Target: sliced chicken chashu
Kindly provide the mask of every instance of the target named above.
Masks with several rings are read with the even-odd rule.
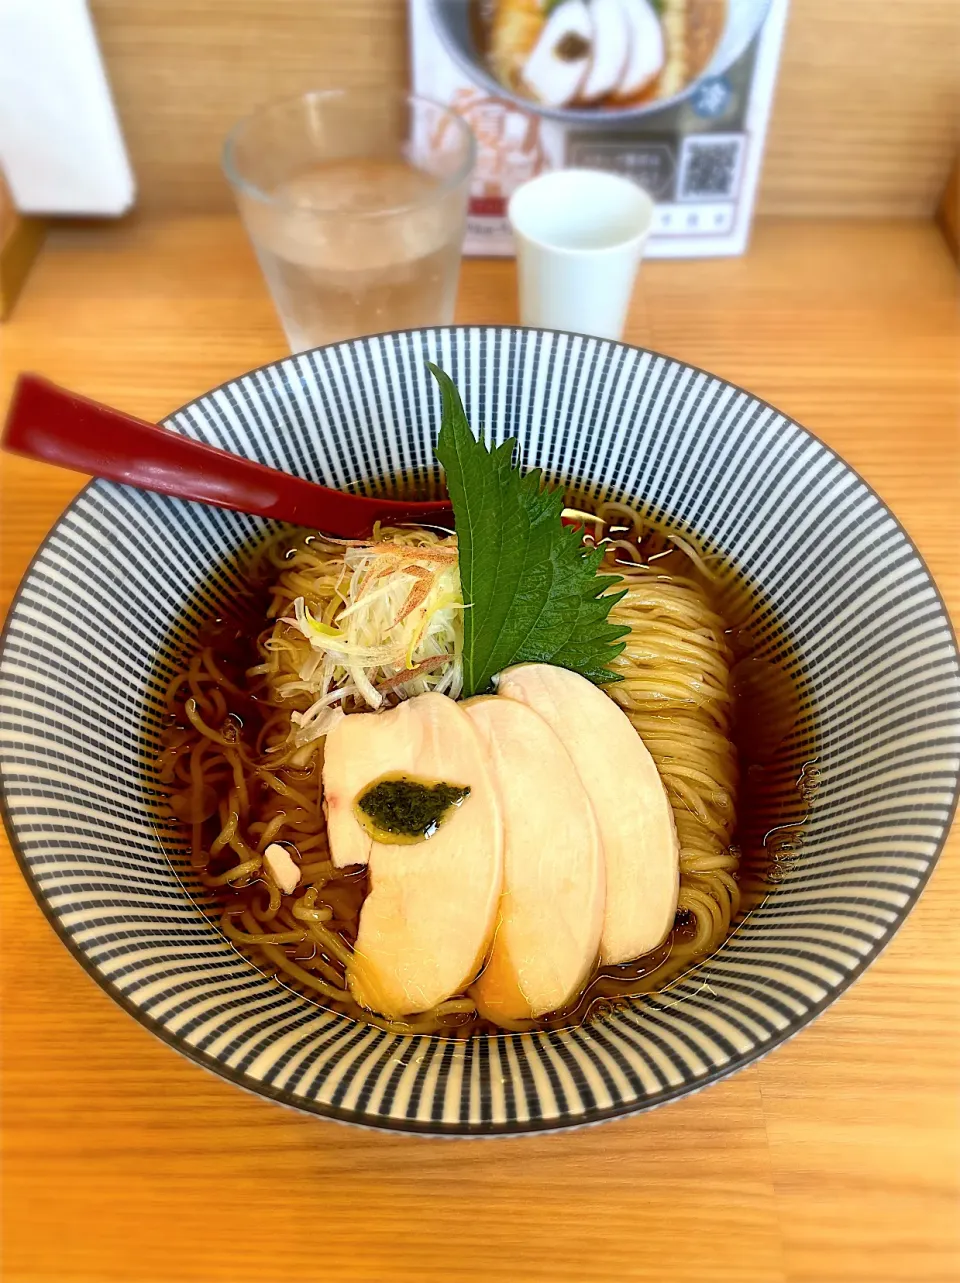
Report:
[[[616,96],[628,100],[649,89],[663,70],[666,59],[664,36],[660,17],[648,0],[618,0],[625,15],[629,32],[628,55],[625,68],[615,91]]]
[[[525,703],[544,718],[559,737],[572,758],[595,811],[606,864],[606,902],[600,952],[603,965],[612,965],[631,960],[657,947],[665,938],[674,922],[679,888],[679,849],[672,810],[652,757],[622,710],[596,686],[578,674],[551,665],[529,664],[507,669],[498,680],[499,695]]]
[[[598,828],[591,804],[569,753],[545,720],[519,701],[492,696],[469,701],[463,706],[475,724],[488,753],[502,804],[504,827],[504,879],[499,922],[488,962],[471,991],[481,1014],[498,1023],[527,1019],[560,1009],[576,997],[597,962],[604,911],[604,863]]]
[[[600,100],[618,89],[626,68],[631,45],[631,34],[626,12],[620,0],[592,0],[589,10],[593,28],[592,37],[592,53],[589,70],[578,92],[578,101],[586,103]]]
[[[590,72],[593,52],[593,24],[588,6],[581,0],[567,0],[556,6],[548,16],[535,46],[523,66],[521,75],[522,87],[537,100],[548,106],[563,106],[573,101]]]
[[[373,781],[396,769],[398,760],[408,760],[417,748],[411,741],[411,732],[416,731],[416,740],[419,744],[419,724],[406,718],[397,719],[398,708],[382,713],[354,714],[346,717],[335,726],[326,737],[324,745],[323,780],[323,804],[326,817],[328,842],[333,864],[338,868],[368,864],[373,841],[369,833],[357,820],[353,806],[362,789]]]
[[[430,693],[410,699],[388,712],[349,715],[326,737],[324,765],[324,793],[332,860],[339,867],[353,863],[368,863],[371,888],[360,913],[359,933],[347,978],[359,1004],[392,1018],[427,1010],[467,987],[479,970],[493,934],[502,881],[503,836],[500,804],[481,742],[466,712],[447,696]],[[385,776],[400,775],[469,789],[469,795],[447,816],[432,836],[412,844],[374,842],[356,817],[355,804],[364,790]]]

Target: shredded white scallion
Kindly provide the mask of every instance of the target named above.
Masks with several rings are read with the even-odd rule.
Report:
[[[345,571],[350,574],[349,586],[340,590],[344,603],[329,625],[315,618],[302,596],[293,602],[294,615],[282,621],[299,631],[310,644],[312,654],[299,666],[296,679],[278,690],[279,695],[310,694],[315,700],[306,711],[292,713],[297,742],[304,745],[327,734],[344,715],[342,704],[348,696],[374,710],[381,707],[387,694],[404,699],[433,690],[457,699],[462,687],[463,604],[455,542],[419,546],[381,541],[352,544],[344,552]]]

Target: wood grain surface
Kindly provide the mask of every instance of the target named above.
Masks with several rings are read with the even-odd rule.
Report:
[[[960,845],[954,837],[914,913],[875,966],[814,1025],[762,1062],[697,1095],[649,1114],[574,1133],[510,1140],[434,1141],[360,1131],[287,1111],[207,1074],[152,1038],[88,979],[55,938],[2,847],[3,1279],[8,1283],[283,1283],[296,1279],[362,1283],[640,1283],[955,1283],[960,1275],[960,934]],[[754,390],[808,426],[855,465],[900,516],[926,558],[956,618],[960,603],[960,329],[953,262],[933,224],[762,222],[744,260],[644,265],[626,337],[703,366]],[[29,368],[145,417],[157,418],[219,381],[284,353],[284,343],[251,254],[235,221],[210,217],[54,234],[2,339],[1,405],[17,368]],[[2,599],[5,606],[42,535],[82,482],[72,474],[6,457],[2,462]],[[490,323],[515,319],[513,264],[475,262],[464,272],[458,319]]]
[[[336,86],[400,87],[407,83],[406,0],[92,0],[92,7],[139,184],[144,210],[207,212],[227,209],[231,198],[219,169],[219,149],[230,124],[262,102],[309,88]],[[821,214],[877,216],[930,215],[935,208],[960,137],[960,3],[956,0],[793,0],[760,192],[761,211],[786,215]]]
[[[938,206],[937,213],[937,221],[959,266],[960,264],[960,153],[958,153]]]

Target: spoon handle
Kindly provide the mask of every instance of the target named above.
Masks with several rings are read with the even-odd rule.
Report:
[[[392,523],[415,522],[451,525],[449,501],[407,502],[356,495],[319,485],[199,442],[68,391],[39,376],[27,373],[18,376],[1,443],[5,449],[31,458],[147,490],[318,529],[347,539],[368,537],[376,520]]]

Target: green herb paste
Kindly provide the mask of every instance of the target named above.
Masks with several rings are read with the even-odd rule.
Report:
[[[391,844],[409,844],[429,839],[470,794],[470,788],[443,782],[431,782],[404,775],[383,778],[368,786],[358,797],[354,806],[357,819],[375,841]]]

